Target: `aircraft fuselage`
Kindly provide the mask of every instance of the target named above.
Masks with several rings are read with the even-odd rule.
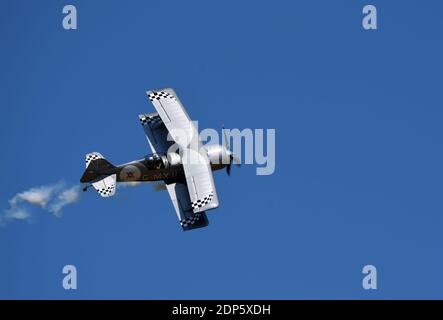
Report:
[[[86,170],[81,180],[82,183],[90,183],[101,179],[106,176],[116,174],[117,182],[138,182],[161,181],[177,181],[185,178],[183,167],[181,163],[171,163],[165,155],[152,154],[142,159],[129,162],[121,165],[115,166],[108,164],[102,165],[96,168],[92,167]],[[227,165],[223,164],[211,164],[211,168],[213,171],[222,169]]]

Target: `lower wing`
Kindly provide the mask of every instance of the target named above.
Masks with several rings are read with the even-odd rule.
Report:
[[[173,204],[182,229],[185,231],[208,226],[209,223],[205,212],[200,212],[194,213],[194,211],[191,202],[187,185],[185,181],[182,182],[166,183],[166,187],[171,198]]]

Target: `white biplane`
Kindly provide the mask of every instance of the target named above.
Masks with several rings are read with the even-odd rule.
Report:
[[[84,192],[92,185],[102,197],[109,197],[115,195],[117,182],[140,182],[160,181],[164,183],[169,194],[183,230],[188,230],[208,226],[206,211],[217,208],[219,203],[212,172],[226,167],[229,176],[232,163],[239,165],[239,161],[230,149],[226,134],[224,138],[224,145],[202,145],[196,128],[173,89],[168,88],[160,90],[147,92],[148,97],[156,109],[155,113],[138,115],[148,141],[153,153],[141,159],[117,166],[112,165],[98,151],[86,154],[86,169],[79,182],[86,184]]]

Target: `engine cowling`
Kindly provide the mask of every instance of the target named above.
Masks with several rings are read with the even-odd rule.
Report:
[[[218,165],[223,166],[229,163],[230,159],[225,147],[221,145],[206,145],[205,148],[207,152],[208,157],[212,165]]]
[[[167,158],[169,165],[169,166],[173,166],[180,165],[181,163],[181,158],[179,154],[177,153],[169,153],[167,154]]]

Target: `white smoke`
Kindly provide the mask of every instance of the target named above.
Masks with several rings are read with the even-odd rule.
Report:
[[[61,192],[50,206],[49,211],[53,213],[55,216],[60,217],[62,213],[62,209],[66,206],[73,203],[77,202],[80,196],[80,190],[81,190],[80,186],[76,185],[75,185]]]
[[[23,192],[19,193],[9,200],[10,206],[15,207],[22,202],[26,202],[44,208],[52,197],[53,193],[60,189],[62,187],[62,183],[58,183],[53,185],[35,187]]]
[[[6,219],[25,220],[29,218],[31,214],[30,213],[27,209],[23,208],[11,208],[7,210],[5,210],[4,218]]]
[[[80,196],[81,189],[79,185],[68,186],[62,181],[49,185],[35,187],[17,194],[9,200],[9,208],[3,211],[0,215],[0,225],[5,225],[9,222],[18,220],[25,221],[29,221],[33,216],[33,207],[38,207],[58,217],[61,217],[63,208],[73,203],[77,202]]]

